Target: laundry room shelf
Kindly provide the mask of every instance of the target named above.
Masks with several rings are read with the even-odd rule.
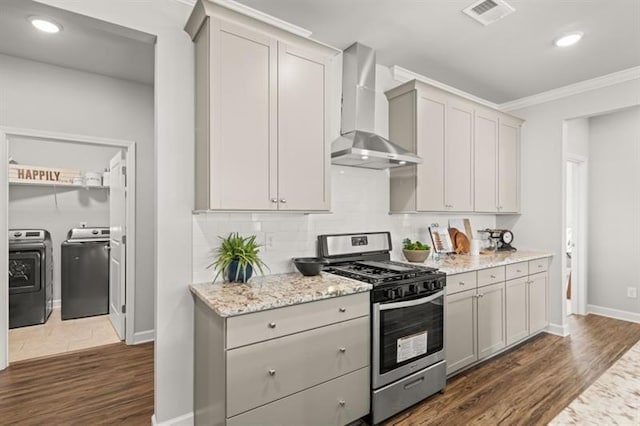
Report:
[[[32,182],[14,181],[10,179],[8,183],[12,186],[39,186],[60,187],[67,188],[90,189],[109,189],[109,186],[96,186],[78,185],[70,183],[64,183],[42,182]]]

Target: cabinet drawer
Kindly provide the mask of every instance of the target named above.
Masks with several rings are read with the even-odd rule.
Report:
[[[333,298],[311,303],[306,303],[270,310],[227,318],[227,328],[226,347],[229,349],[287,335],[314,328],[367,315],[370,309],[370,296],[368,292]]]
[[[227,419],[227,426],[254,426],[290,425],[305,426],[309,425],[328,426],[332,425],[341,426],[349,423],[369,413],[369,368],[363,368],[354,372],[247,412]]]
[[[533,274],[547,271],[548,269],[548,265],[549,261],[548,258],[541,258],[543,259],[538,259],[530,261],[529,262],[529,274]]]
[[[509,280],[519,278],[528,275],[529,268],[528,267],[527,262],[521,262],[513,264],[506,265],[506,280]]]
[[[477,284],[476,272],[474,270],[473,272],[451,275],[447,276],[447,294],[454,294],[459,292],[476,288]]]
[[[227,351],[227,416],[232,416],[356,370],[365,367],[369,364],[369,317],[367,316],[264,342]]]
[[[500,266],[498,267],[490,268],[477,271],[478,287],[500,282],[505,281],[505,266]]]

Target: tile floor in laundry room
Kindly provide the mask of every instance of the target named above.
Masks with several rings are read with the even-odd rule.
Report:
[[[61,309],[54,309],[46,324],[10,329],[9,334],[9,361],[14,362],[54,355],[121,342],[111,324],[108,315],[104,315],[61,321]]]

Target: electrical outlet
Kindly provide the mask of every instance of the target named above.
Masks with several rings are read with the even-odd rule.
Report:
[[[637,298],[637,288],[635,287],[628,287],[627,290],[627,297],[630,298]]]
[[[266,241],[265,248],[269,249],[273,249],[274,247],[274,235],[270,234],[267,234],[266,237]]]

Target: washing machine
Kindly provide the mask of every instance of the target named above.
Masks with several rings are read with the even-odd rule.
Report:
[[[81,318],[91,316],[104,315],[109,313],[109,267],[110,249],[109,240],[110,232],[109,228],[104,227],[100,228],[74,228],[69,231],[67,240],[61,244],[61,314],[62,320]]]
[[[51,313],[53,304],[53,265],[51,236],[48,231],[40,229],[11,229],[9,233],[9,329],[46,323]]]

